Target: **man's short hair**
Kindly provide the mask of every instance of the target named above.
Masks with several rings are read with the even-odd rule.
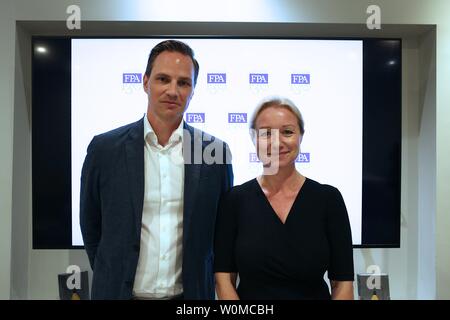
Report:
[[[153,66],[154,62],[158,55],[165,51],[174,52],[178,52],[182,54],[190,57],[193,62],[194,68],[194,87],[197,82],[199,71],[199,66],[198,62],[194,57],[194,51],[185,43],[180,41],[174,40],[167,40],[157,44],[151,51],[149,56],[145,74],[148,78],[150,76]]]

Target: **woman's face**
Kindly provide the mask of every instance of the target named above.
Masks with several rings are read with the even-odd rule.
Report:
[[[259,159],[263,162],[264,167],[270,167],[275,170],[274,175],[281,168],[292,165],[295,165],[295,161],[299,153],[302,137],[299,126],[297,117],[289,109],[275,105],[264,109],[258,116],[255,122],[256,136],[256,146]]]

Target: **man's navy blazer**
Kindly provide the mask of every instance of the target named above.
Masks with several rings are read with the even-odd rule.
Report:
[[[85,248],[93,271],[92,290],[92,299],[131,299],[135,275],[139,258],[145,179],[152,179],[144,176],[144,135],[143,118],[136,122],[94,137],[89,146],[82,171],[80,202],[80,222]],[[182,277],[184,293],[184,299],[214,299],[215,293],[213,266],[213,244],[216,215],[220,198],[233,185],[233,175],[229,150],[226,144],[184,123],[183,150],[185,165],[183,221],[183,250]],[[202,152],[222,157],[221,161],[211,164],[199,156],[200,145]],[[220,151],[215,153],[210,150]]]

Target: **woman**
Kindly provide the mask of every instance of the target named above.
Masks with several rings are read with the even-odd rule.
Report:
[[[252,135],[259,158],[263,164],[263,174],[258,177],[232,189],[222,200],[217,220],[215,244],[215,268],[216,288],[218,299],[353,299],[353,282],[354,276],[351,231],[345,204],[339,191],[334,187],[321,184],[300,174],[295,168],[295,161],[300,151],[300,146],[304,132],[303,118],[297,108],[290,100],[282,98],[274,98],[262,102],[256,109],[250,124]],[[326,270],[331,283],[331,296],[324,278]],[[239,274],[239,285],[236,290],[236,281]]]

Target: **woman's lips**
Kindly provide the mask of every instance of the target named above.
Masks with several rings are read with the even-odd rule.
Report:
[[[282,151],[284,152],[275,153],[273,154],[269,153],[266,155],[270,156],[272,155],[274,156],[279,155],[279,156],[288,154],[290,151]]]

